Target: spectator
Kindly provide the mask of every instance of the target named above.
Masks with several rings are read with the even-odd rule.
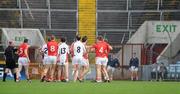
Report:
[[[130,66],[131,76],[131,80],[134,80],[134,77],[137,81],[138,79],[138,70],[139,64],[139,60],[136,56],[136,53],[133,53],[133,57],[130,59],[129,68]]]
[[[165,77],[167,73],[167,69],[165,65],[163,64],[165,63],[161,63],[159,67],[158,65],[158,80],[160,80],[160,81],[165,79],[163,78],[167,78]]]
[[[152,69],[151,72],[151,81],[156,79],[157,81],[158,70],[157,72],[158,65],[159,64],[156,63],[152,64],[151,69]]]
[[[109,60],[107,64],[107,71],[110,78],[110,82],[111,81],[113,80],[113,74],[116,68],[117,70],[117,68],[120,69],[120,64],[118,59],[116,58],[114,58],[110,56],[111,57],[107,57],[110,58],[107,60]]]

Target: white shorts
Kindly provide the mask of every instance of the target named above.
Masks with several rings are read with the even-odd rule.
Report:
[[[57,62],[57,65],[67,65],[68,62],[64,61],[61,61]]]
[[[108,63],[108,58],[106,56],[106,63]]]
[[[110,66],[107,66],[107,71],[110,71],[111,69],[112,73],[115,71],[115,68]]]
[[[22,65],[25,66],[29,65],[29,62],[27,57],[19,57],[18,61],[18,65]]]
[[[138,68],[134,66],[131,66],[130,69],[130,71],[136,71],[137,73],[138,69]]]
[[[69,58],[65,57],[59,57],[60,59],[58,63],[57,61],[57,65],[66,65],[68,61],[67,59]]]
[[[81,66],[89,66],[89,60],[84,58],[83,59],[81,63]]]
[[[56,64],[57,60],[57,56],[48,56],[48,59],[49,63],[47,64]]]
[[[109,60],[105,57],[106,58],[96,57],[96,64],[100,65],[107,66],[107,62]]]
[[[49,57],[47,56],[45,57],[44,57],[43,61],[43,65],[50,64],[49,61]]]
[[[74,56],[72,59],[72,65],[78,65],[82,63],[83,61],[83,57],[78,57]]]

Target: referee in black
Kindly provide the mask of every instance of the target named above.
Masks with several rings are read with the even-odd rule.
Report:
[[[12,72],[14,77],[14,81],[16,82],[16,78],[17,68],[17,63],[16,65],[18,58],[17,51],[18,50],[14,48],[13,43],[14,42],[10,41],[8,46],[5,50],[4,54],[5,58],[5,64],[6,62],[4,69],[5,67],[4,71],[3,80],[4,83],[6,81],[6,77],[8,72],[11,71]]]

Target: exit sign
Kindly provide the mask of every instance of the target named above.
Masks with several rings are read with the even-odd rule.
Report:
[[[26,37],[24,36],[15,36],[15,40],[16,42],[20,42],[24,41],[25,38],[26,40]]]
[[[169,24],[165,25],[156,25],[156,32],[176,32],[176,29],[177,25]]]

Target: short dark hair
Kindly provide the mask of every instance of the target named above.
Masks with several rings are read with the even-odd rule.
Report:
[[[102,36],[98,36],[97,38],[99,41],[103,41],[103,37]]]
[[[55,40],[55,36],[53,35],[51,35],[50,39],[53,40]]]
[[[51,39],[49,36],[47,40],[48,42],[52,40]]]
[[[88,36],[83,36],[82,38],[82,42],[86,42],[88,38],[86,37]]]
[[[66,38],[65,37],[61,37],[61,42],[66,42]]]
[[[76,37],[76,41],[77,39],[78,41],[82,39],[81,38],[78,34]]]
[[[24,43],[28,43],[28,39],[24,39]]]
[[[9,45],[12,45],[13,42],[11,41],[9,41]]]

